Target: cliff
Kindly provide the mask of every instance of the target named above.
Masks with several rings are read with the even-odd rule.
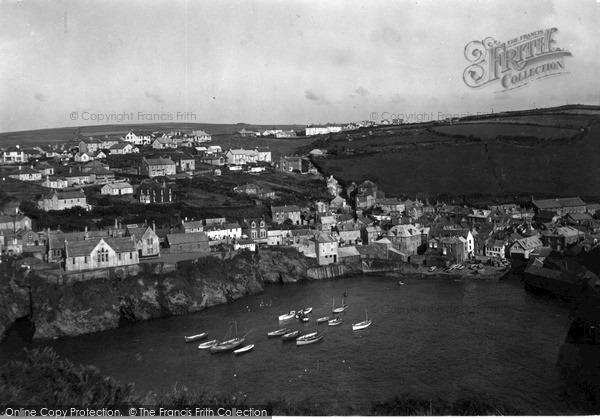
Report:
[[[263,292],[266,282],[294,282],[306,278],[310,262],[297,252],[274,252],[266,251],[259,254],[242,253],[230,260],[222,260],[212,257],[178,263],[174,268],[159,264],[146,264],[132,270],[123,268],[97,271],[85,277],[80,274],[67,275],[60,281],[52,280],[40,273],[33,272],[16,274],[16,278],[3,277],[0,299],[0,337],[4,337],[20,318],[28,320],[34,329],[33,339],[45,339],[72,336],[115,328],[125,323],[196,312],[212,306],[241,298],[246,295]]]

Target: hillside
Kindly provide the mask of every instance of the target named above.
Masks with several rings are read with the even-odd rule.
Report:
[[[433,198],[440,195],[481,195],[500,196],[517,195],[598,197],[600,193],[600,107],[571,106],[558,108],[480,116],[453,123],[434,123],[379,127],[320,137],[302,151],[317,147],[328,149],[329,156],[315,161],[325,175],[332,174],[346,182],[370,179],[378,182],[387,193],[395,195],[425,195]]]

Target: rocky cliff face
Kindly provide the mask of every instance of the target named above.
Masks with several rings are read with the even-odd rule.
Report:
[[[176,269],[169,272],[156,266],[142,265],[138,275],[124,277],[122,270],[112,270],[88,280],[57,285],[30,272],[25,282],[29,285],[19,285],[14,281],[7,281],[0,296],[0,337],[6,332],[17,319],[27,317],[35,327],[34,339],[45,339],[78,335],[115,328],[124,323],[196,312],[205,308],[241,298],[246,295],[259,293],[264,290],[264,284],[270,282],[295,282],[306,277],[309,263],[301,254],[290,252],[262,252],[258,254],[241,254],[230,260],[223,261],[215,258],[206,258],[178,263]]]

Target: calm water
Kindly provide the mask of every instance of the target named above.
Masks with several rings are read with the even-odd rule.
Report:
[[[579,413],[582,407],[564,395],[564,386],[557,363],[559,350],[570,324],[567,309],[556,301],[526,293],[519,282],[511,282],[403,279],[405,286],[399,286],[396,278],[358,277],[329,281],[269,286],[264,293],[195,314],[137,324],[119,329],[50,343],[58,353],[78,363],[95,364],[102,372],[125,382],[133,382],[140,393],[171,390],[175,384],[194,390],[232,394],[240,391],[256,401],[284,396],[288,399],[311,398],[316,401],[333,401],[345,404],[383,400],[404,393],[430,397],[441,396],[447,398],[474,393],[490,395],[529,414]],[[290,322],[288,328],[310,331],[325,329],[327,334],[320,343],[301,347],[265,337],[268,331],[280,328],[277,315],[302,307],[314,307],[310,323]],[[223,338],[234,320],[240,334],[248,333],[247,342],[255,344],[254,351],[237,357],[230,354],[214,355],[197,349],[197,344],[185,344],[182,336],[207,331],[210,338]],[[333,297],[340,306],[344,291],[349,307],[341,316],[344,320],[341,326],[316,326],[314,319],[331,313]],[[357,332],[351,331],[351,324],[365,319],[365,308],[373,322],[370,328]]]

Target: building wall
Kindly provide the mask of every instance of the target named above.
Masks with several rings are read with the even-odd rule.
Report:
[[[83,256],[71,258],[66,258],[65,263],[65,270],[70,271],[107,268],[121,266],[136,264],[139,262],[138,253],[132,249],[132,252],[117,253],[109,246],[103,245],[105,246],[98,246],[93,250],[89,256]],[[104,259],[98,257],[100,247],[108,250]]]

